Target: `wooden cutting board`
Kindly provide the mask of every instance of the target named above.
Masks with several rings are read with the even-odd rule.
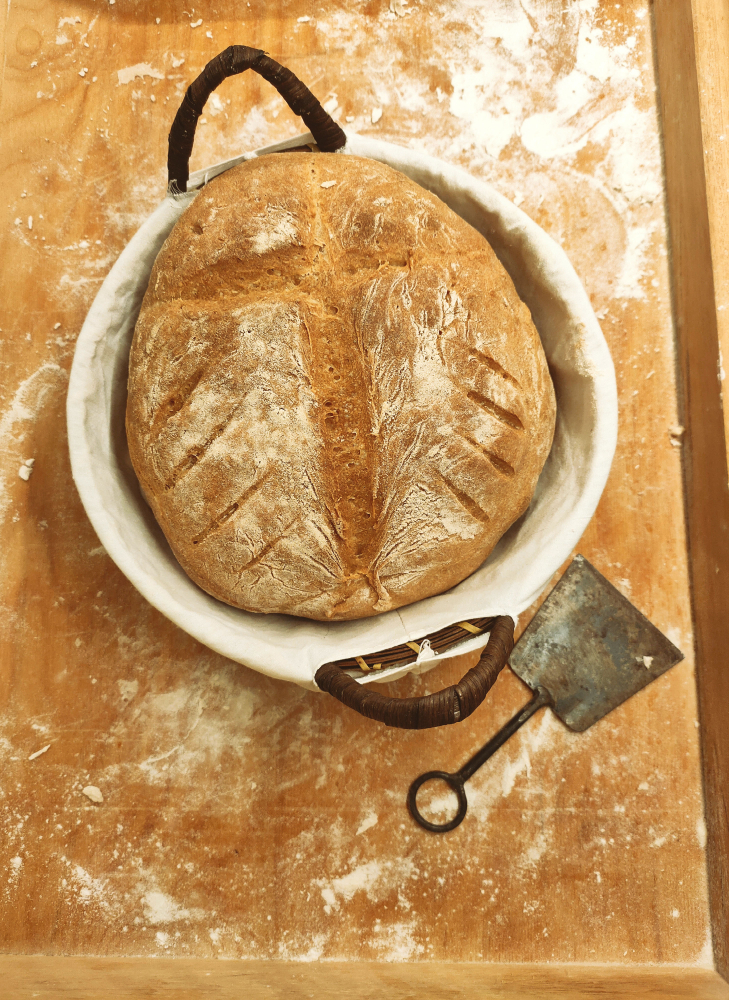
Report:
[[[173,5],[44,0],[33,5],[11,1],[6,14],[2,87],[3,168],[1,461],[2,567],[0,758],[2,762],[0,946],[7,955],[140,956],[389,962],[566,963],[713,967],[686,534],[664,192],[650,4],[527,0],[423,2],[221,3],[185,12]],[[124,245],[165,193],[166,134],[186,87],[211,57],[233,42],[263,48],[304,80],[345,128],[430,152],[488,181],[527,212],[564,247],[584,283],[611,349],[618,377],[621,435],[608,486],[579,550],[687,654],[685,661],[584,734],[571,734],[548,712],[534,718],[471,782],[468,820],[446,837],[429,836],[411,821],[404,804],[408,783],[425,768],[457,766],[526,699],[523,684],[505,670],[484,707],[457,728],[420,733],[389,731],[357,716],[330,699],[266,678],[204,649],[145,602],[104,553],[84,513],[70,474],[65,428],[65,396],[76,337],[100,284]],[[267,83],[248,73],[221,85],[200,123],[191,168],[195,169],[303,130]],[[395,683],[393,694],[422,694],[454,682],[471,662],[456,661],[436,673]],[[82,793],[89,784],[102,790],[100,804]],[[27,481],[18,471],[33,459]]]

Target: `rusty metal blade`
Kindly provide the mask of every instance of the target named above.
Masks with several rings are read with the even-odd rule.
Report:
[[[582,556],[578,554],[515,645],[510,661],[511,668],[531,689],[546,688],[553,700],[553,710],[571,730],[584,731],[682,659],[683,654],[640,612]]]

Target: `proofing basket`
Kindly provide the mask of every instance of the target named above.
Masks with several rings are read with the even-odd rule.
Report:
[[[613,363],[590,301],[564,251],[532,219],[486,183],[426,153],[336,129],[340,136],[337,152],[315,152],[311,155],[368,156],[397,169],[436,195],[488,240],[529,308],[542,341],[555,388],[557,412],[554,441],[528,511],[504,535],[483,566],[448,592],[370,619],[329,623],[282,615],[257,615],[231,607],[204,593],[181,569],[143,498],[129,458],[125,432],[126,387],[129,351],[137,317],[155,258],[179,217],[210,179],[242,161],[295,148],[318,148],[311,132],[204,169],[173,183],[165,198],[124,249],[95,298],[78,339],[70,379],[67,414],[72,471],[83,505],[108,555],[145,598],[180,627],[216,652],[268,675],[319,691],[323,665],[336,664],[344,683],[360,698],[372,680],[391,680],[413,669],[431,668],[444,658],[483,646],[495,618],[515,617],[533,602],[571,553],[596,509],[608,475],[617,439],[617,395]],[[262,72],[262,52],[242,67]],[[219,79],[242,70],[225,65]],[[198,115],[211,87],[192,109]],[[452,722],[463,716],[456,707]],[[502,666],[510,647],[500,654]]]

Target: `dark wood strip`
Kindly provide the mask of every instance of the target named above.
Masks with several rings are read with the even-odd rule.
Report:
[[[729,977],[729,668],[729,485],[719,371],[718,335],[691,0],[655,0],[653,5],[655,53],[663,143],[671,260],[672,295],[677,347],[680,419],[685,428],[683,459],[686,520],[693,615],[707,833],[707,856],[710,908],[715,964],[724,977]]]

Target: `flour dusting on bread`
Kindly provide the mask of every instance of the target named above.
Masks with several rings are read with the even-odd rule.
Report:
[[[251,611],[288,613],[323,620],[355,619],[391,610],[454,586],[481,565],[505,530],[525,511],[551,444],[555,415],[554,393],[538,334],[509,277],[484,238],[427,191],[382,163],[346,156],[286,152],[246,162],[213,180],[180,219],[157,258],[136,328],[131,355],[127,425],[132,462],[155,515],[183,568],[202,588],[225,602]]]
[[[297,233],[295,221],[290,213],[275,206],[269,206],[265,216],[260,218],[260,227],[251,240],[251,246],[253,253],[260,255],[292,243],[296,243]]]

